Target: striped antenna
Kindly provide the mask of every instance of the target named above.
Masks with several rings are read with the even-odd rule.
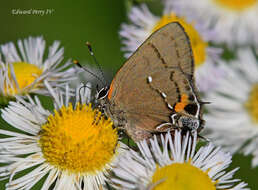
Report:
[[[73,60],[73,63],[80,68],[81,68],[85,71],[89,73],[102,83],[105,87],[106,85],[106,84],[101,78],[91,71],[81,65],[78,60]]]
[[[96,58],[92,49],[92,47],[90,43],[88,42],[85,43],[88,48],[89,51],[91,56],[93,57],[94,61],[98,68],[101,74],[103,80],[106,81],[104,75],[103,71],[99,63]],[[106,82],[104,82],[105,86],[107,86]]]

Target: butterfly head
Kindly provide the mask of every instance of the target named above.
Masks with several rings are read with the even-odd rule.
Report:
[[[97,87],[97,92],[95,97],[95,101],[98,108],[101,112],[105,112],[105,108],[107,103],[106,97],[107,98],[109,91],[109,86],[105,86],[107,87],[104,87],[99,90],[98,89]]]
[[[109,92],[109,88],[110,90],[109,86],[105,86],[107,87],[104,87],[99,90],[97,90],[96,97],[95,97],[97,101],[100,100],[102,100],[106,98]]]

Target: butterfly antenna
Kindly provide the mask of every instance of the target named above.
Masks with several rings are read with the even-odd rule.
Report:
[[[103,79],[105,80],[104,74],[102,69],[94,54],[94,52],[93,52],[91,44],[88,42],[86,42],[86,46],[87,46],[91,56],[93,57],[94,61],[98,68],[101,73]],[[107,86],[106,82],[105,85],[106,86]]]
[[[98,76],[91,71],[87,69],[80,64],[78,60],[73,60],[73,63],[78,66],[78,67],[83,69],[85,71],[89,73],[102,83],[105,87],[106,85],[106,83]]]

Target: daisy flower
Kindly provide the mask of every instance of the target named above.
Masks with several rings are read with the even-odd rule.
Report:
[[[197,134],[189,135],[189,133],[182,136],[180,132],[176,130],[173,138],[168,132],[164,139],[163,135],[160,136],[160,144],[155,135],[153,139],[150,139],[149,143],[145,140],[137,144],[140,150],[140,154],[132,150],[129,151],[120,158],[117,166],[114,170],[115,177],[111,178],[113,185],[119,189],[137,189],[146,190],[150,189],[161,190],[173,189],[180,190],[186,189],[191,190],[223,189],[234,190],[246,190],[247,183],[242,182],[235,184],[240,180],[232,178],[238,167],[229,172],[224,171],[230,164],[232,162],[230,153],[221,152],[220,148],[216,148],[211,144],[201,147],[196,153]]]
[[[223,77],[223,73],[221,69],[217,67],[216,62],[220,62],[220,55],[222,50],[220,48],[216,48],[209,45],[209,41],[216,40],[216,36],[213,31],[209,30],[206,26],[194,19],[194,15],[182,15],[177,9],[172,6],[170,0],[165,0],[163,14],[162,16],[157,16],[151,13],[147,6],[143,4],[139,7],[133,7],[129,15],[130,24],[122,24],[120,34],[122,38],[122,44],[125,46],[121,49],[126,52],[124,57],[129,57],[153,32],[159,29],[165,25],[171,22],[179,22],[184,28],[189,37],[192,48],[194,60],[195,60],[197,85],[201,91],[207,91],[215,87],[219,78]]]
[[[230,46],[235,45],[240,45],[253,44],[253,42],[258,43],[258,38],[257,34],[258,30],[258,25],[257,21],[258,13],[258,0],[199,0],[197,2],[190,0],[182,0],[180,1],[175,1],[175,3],[179,5],[184,12],[191,12],[196,15],[201,19],[206,21],[211,27],[218,31],[218,39],[219,41],[228,43]]]
[[[92,108],[90,104],[88,105],[77,99],[73,106],[69,101],[69,87],[66,88],[66,95],[64,98],[46,83],[56,102],[54,113],[43,108],[38,98],[33,99],[28,96],[28,102],[17,96],[17,102],[10,102],[9,106],[2,110],[2,118],[8,123],[13,126],[16,130],[0,130],[0,134],[4,135],[7,137],[0,139],[0,175],[1,179],[9,179],[6,188],[10,190],[17,189],[30,189],[43,178],[45,178],[41,189],[47,189],[51,188],[59,190],[76,190],[94,190],[105,189],[105,180],[123,149],[124,145],[120,143],[116,129],[113,129],[113,124],[111,120],[104,118],[100,112]],[[79,100],[89,101],[89,89],[84,91]],[[26,174],[23,173],[27,170]],[[29,173],[27,169],[30,169]]]
[[[258,165],[258,88],[258,62],[251,49],[240,49],[238,52],[238,59],[233,61],[230,64],[224,65],[224,69],[228,75],[221,82],[217,89],[213,92],[208,93],[206,98],[212,103],[207,107],[208,113],[205,118],[206,122],[206,128],[211,130],[210,138],[217,144],[223,146],[227,150],[233,152],[240,151],[246,155],[251,154],[254,156],[252,163],[253,167]]]
[[[59,47],[61,42],[55,41],[49,48],[47,56],[45,52],[46,41],[41,37],[30,37],[23,40],[18,40],[18,48],[16,48],[14,43],[11,42],[0,46],[0,97],[12,97],[16,95],[25,95],[31,93],[46,94],[48,92],[44,85],[43,81],[46,80],[54,87],[58,87],[63,89],[65,82],[75,79],[74,76],[75,68],[69,68],[73,64],[69,61],[61,65],[63,58],[64,49]]]

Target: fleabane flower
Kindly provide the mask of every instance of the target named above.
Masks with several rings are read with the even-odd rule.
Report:
[[[104,118],[99,111],[92,108],[91,104],[85,104],[77,99],[74,105],[69,101],[69,90],[67,86],[66,91],[66,97],[59,95],[49,86],[52,96],[54,92],[55,106],[55,110],[51,112],[43,108],[38,98],[32,99],[28,97],[29,102],[17,96],[17,102],[10,102],[9,106],[2,110],[2,118],[8,123],[13,126],[16,130],[0,130],[0,134],[7,136],[0,139],[0,175],[2,179],[9,179],[5,189],[30,189],[38,182],[44,178],[42,189],[48,189],[50,188],[64,190],[84,190],[97,190],[106,188],[105,180],[123,150],[124,145],[119,141],[117,130],[113,128],[112,120]],[[80,100],[88,101],[89,89],[82,93]],[[23,171],[29,169],[31,171]]]
[[[191,12],[199,18],[207,23],[211,27],[218,31],[217,35],[217,41],[213,41],[216,43],[221,42],[225,42],[231,47],[234,45],[243,45],[254,44],[258,45],[258,38],[257,34],[258,30],[258,25],[257,21],[258,13],[258,0],[199,0],[197,2],[190,0],[181,0],[179,1],[173,1],[185,12]]]
[[[220,57],[222,49],[211,46],[209,43],[212,39],[215,40],[216,36],[213,31],[207,28],[206,26],[194,19],[194,15],[184,15],[179,12],[176,8],[172,6],[169,0],[165,0],[163,13],[161,16],[157,16],[151,13],[147,6],[143,4],[139,7],[133,7],[129,15],[130,24],[122,24],[120,32],[120,36],[122,37],[122,42],[123,46],[122,49],[125,53],[125,57],[129,57],[151,34],[162,27],[171,22],[177,22],[181,24],[189,37],[190,42],[192,49],[196,71],[197,85],[201,91],[208,91],[215,87],[219,78],[223,77],[224,75],[223,71],[218,67],[216,63],[221,62]]]
[[[226,65],[223,66],[227,74],[218,87],[214,92],[207,93],[207,100],[213,103],[207,106],[208,112],[205,117],[206,123],[206,128],[211,131],[210,136],[211,140],[213,140],[215,144],[222,146],[227,150],[233,153],[240,151],[246,155],[251,154],[253,155],[252,166],[254,167],[258,165],[258,91],[258,61],[251,49],[248,48],[244,49],[239,49],[237,59]]]
[[[161,142],[155,137],[148,142],[145,140],[141,142],[137,143],[141,154],[131,150],[121,157],[117,167],[113,170],[115,175],[111,180],[114,186],[120,189],[134,189],[149,190],[147,189],[164,190],[170,189],[183,190],[185,189],[190,190],[213,190],[217,189],[240,190],[246,190],[247,184],[243,182],[237,183],[239,179],[233,179],[234,174],[238,168],[232,170],[228,172],[224,171],[232,162],[230,153],[225,153],[211,144],[201,147],[196,153],[196,144],[197,134],[189,135],[189,132],[185,135],[181,135],[181,132],[177,131],[176,130],[173,138],[169,132],[165,137],[163,135],[159,136]]]
[[[23,40],[18,40],[17,47],[11,42],[0,46],[0,99],[2,99],[19,95],[23,96],[32,93],[45,94],[49,93],[44,84],[45,79],[55,88],[64,89],[65,83],[74,79],[75,79],[74,75],[77,70],[74,68],[70,68],[73,64],[69,61],[65,62],[67,63],[62,63],[63,57],[64,49],[59,47],[61,42],[55,41],[48,49],[48,54],[46,54],[46,43],[43,37],[30,37]]]

